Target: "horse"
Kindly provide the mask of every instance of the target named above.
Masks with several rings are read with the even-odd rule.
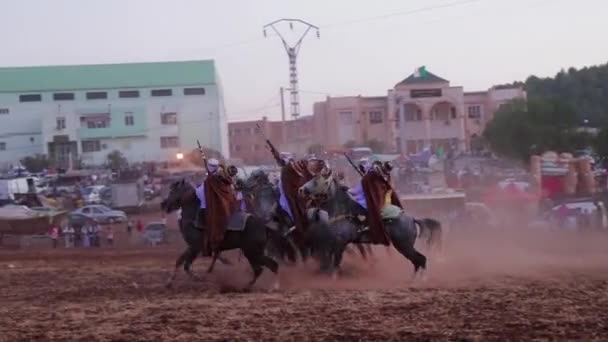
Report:
[[[324,242],[323,247],[328,261],[333,260],[333,271],[339,270],[343,254],[347,245],[351,243],[359,244],[364,243],[371,243],[369,235],[369,229],[364,228],[363,224],[356,215],[358,205],[348,193],[348,187],[340,185],[331,172],[326,175],[318,175],[302,186],[299,190],[306,195],[322,199],[317,201],[322,204],[313,211],[311,231],[317,231],[319,235],[323,236]],[[426,269],[427,258],[415,249],[414,245],[417,239],[426,236],[426,242],[428,247],[440,246],[442,229],[440,221],[430,218],[418,219],[407,215],[402,211],[392,218],[384,221],[384,226],[394,247],[414,265],[414,276]]]
[[[289,225],[279,218],[276,211],[279,199],[279,192],[270,182],[267,175],[261,170],[256,170],[251,175],[244,183],[244,192],[250,203],[250,209],[253,214],[264,219],[268,225],[276,226],[278,231],[289,237]],[[309,228],[304,234],[304,238],[305,246],[300,250],[292,243],[294,249],[298,250],[303,260],[311,256],[320,259],[322,271],[327,269],[325,260],[327,259],[325,244],[331,240],[331,236],[325,236],[323,230],[315,229],[314,220],[310,220],[312,223]],[[367,259],[367,254],[371,254],[371,250],[366,252],[362,245],[357,245],[363,259]]]
[[[267,246],[271,244],[290,260],[295,261],[295,254],[285,237],[266,226],[262,220],[252,215],[248,215],[244,220],[244,228],[240,230],[227,229],[219,249],[223,251],[235,249],[240,249],[252,267],[254,275],[252,280],[247,284],[247,289],[251,288],[263,271],[263,267],[269,268],[276,276],[279,267],[278,263],[272,258],[266,255],[265,251]],[[171,184],[169,193],[161,204],[161,208],[168,213],[181,208],[180,231],[188,247],[176,260],[175,267],[167,283],[167,287],[171,287],[179,269],[183,264],[185,273],[194,278],[190,268],[193,261],[202,250],[204,229],[199,228],[196,222],[200,205],[200,201],[196,195],[194,186],[182,179]],[[279,288],[278,278],[275,283],[275,288]],[[219,254],[214,254],[214,260]]]

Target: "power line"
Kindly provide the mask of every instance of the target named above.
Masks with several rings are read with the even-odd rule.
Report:
[[[478,2],[485,0],[462,0],[445,4],[428,6],[415,9],[395,12],[390,13],[382,15],[368,17],[364,17],[332,24],[322,25],[321,27],[325,29],[329,29],[337,27],[350,25],[385,19],[400,16],[404,16],[419,13],[432,11],[434,10],[447,8],[460,6]]]

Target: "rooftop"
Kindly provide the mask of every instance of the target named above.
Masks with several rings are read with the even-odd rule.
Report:
[[[12,67],[0,68],[0,92],[40,92],[66,90],[105,89],[174,86],[181,86],[211,84],[215,84],[215,66],[213,60],[197,60],[191,61],[156,62],[111,64],[83,65],[46,66]]]
[[[405,79],[398,83],[397,85],[405,85],[420,84],[429,83],[448,82],[448,81],[428,71],[423,67],[419,68],[417,73],[412,74]]]

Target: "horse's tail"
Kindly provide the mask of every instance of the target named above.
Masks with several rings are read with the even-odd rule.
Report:
[[[442,242],[442,227],[441,223],[437,220],[430,218],[425,218],[421,219],[414,219],[414,223],[419,225],[420,229],[420,236],[428,235],[428,237],[426,242],[428,247],[430,248],[434,246],[441,248]]]
[[[277,231],[266,226],[267,235],[270,241],[282,256],[287,256],[288,260],[294,263],[297,261],[296,252],[289,241],[284,235]]]

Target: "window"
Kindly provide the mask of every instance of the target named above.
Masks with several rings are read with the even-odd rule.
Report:
[[[83,153],[96,152],[101,151],[101,145],[99,140],[89,140],[85,141],[82,141],[82,149]]]
[[[107,92],[87,92],[86,95],[87,100],[102,99],[107,99]]]
[[[134,117],[132,113],[125,113],[125,126],[133,126],[134,124]]]
[[[382,123],[383,120],[382,113],[381,111],[372,111],[370,112],[369,113],[369,120],[370,124],[377,124]]]
[[[100,113],[98,114],[92,114],[84,115],[80,117],[80,126],[83,128],[95,129],[98,128],[105,128],[110,126],[110,113]]]
[[[454,107],[450,107],[451,120],[452,119],[456,119],[457,117],[456,108]]]
[[[468,117],[472,119],[477,119],[481,118],[481,106],[477,105],[473,106],[469,106],[468,109]]]
[[[205,88],[185,88],[184,91],[184,95],[205,95]]]
[[[128,90],[124,91],[119,91],[119,97],[122,98],[137,98],[141,95],[140,94],[138,90]]]
[[[26,95],[20,95],[19,97],[19,101],[22,102],[40,102],[41,100],[41,95],[39,94],[28,94]]]
[[[171,96],[172,94],[172,90],[170,89],[157,89],[155,90],[151,90],[151,96],[155,97],[164,96]]]
[[[67,101],[74,100],[75,96],[74,97],[74,93],[54,93],[53,95],[53,99],[56,101]]]
[[[62,130],[66,128],[66,122],[64,117],[60,117],[56,118],[56,129],[58,130]]]
[[[5,151],[6,149],[6,143],[4,142],[0,142],[0,151]]]
[[[170,136],[168,137],[160,137],[160,140],[161,148],[175,148],[179,147],[179,143],[178,138],[177,136]]]
[[[9,112],[10,112],[8,108],[0,108],[0,114],[9,114]]]
[[[339,115],[340,119],[340,123],[346,125],[352,125],[354,122],[353,117],[353,113],[351,112],[340,112]]]
[[[171,112],[167,113],[161,113],[161,124],[164,125],[176,125],[177,123],[177,113]]]

